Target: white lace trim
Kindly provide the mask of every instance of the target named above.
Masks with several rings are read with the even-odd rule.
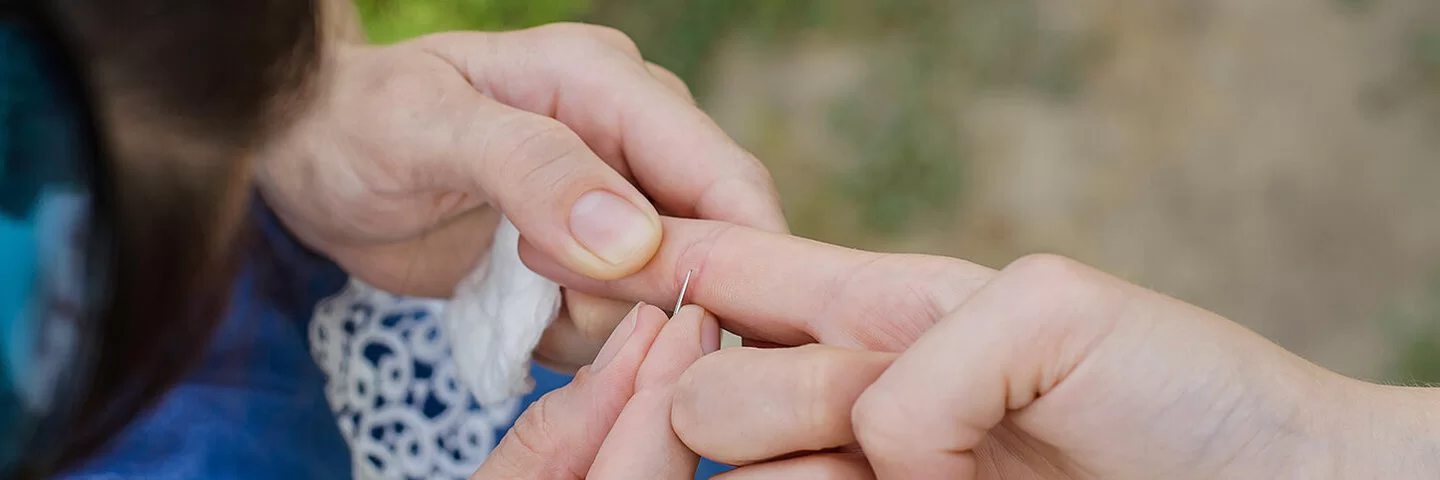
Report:
[[[467,479],[495,447],[501,429],[518,417],[519,397],[529,391],[529,356],[560,304],[559,287],[524,268],[515,251],[519,233],[504,220],[489,259],[466,279],[451,302],[393,296],[353,278],[343,292],[320,303],[307,332],[312,356],[327,377],[326,394],[341,431],[350,446],[354,476],[359,479]],[[446,316],[447,307],[456,311]],[[476,396],[486,401],[482,407]]]

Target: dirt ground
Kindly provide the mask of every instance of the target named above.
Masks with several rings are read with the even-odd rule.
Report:
[[[1416,312],[1438,292],[1429,286],[1440,269],[1440,86],[1431,43],[1440,35],[1440,3],[1433,0],[1212,0],[1036,0],[1028,13],[1033,37],[1071,48],[1025,50],[1063,68],[1035,78],[989,82],[954,73],[979,57],[938,48],[934,58],[900,55],[921,40],[879,34],[856,39],[806,35],[766,49],[740,35],[723,43],[701,101],[724,127],[771,165],[800,234],[857,246],[956,255],[997,267],[1026,252],[1060,252],[1230,317],[1323,365],[1347,374],[1384,378],[1402,341],[1435,312]],[[835,103],[871,97],[870,113],[915,91],[928,141],[945,143],[924,151],[953,153],[955,169],[907,165],[959,193],[941,208],[901,199],[890,202],[910,219],[889,230],[865,226],[858,203],[878,201],[829,182],[876,160],[835,125]],[[928,82],[902,83],[886,72],[918,68],[905,62],[931,62]],[[977,35],[996,23],[967,10],[954,26]]]

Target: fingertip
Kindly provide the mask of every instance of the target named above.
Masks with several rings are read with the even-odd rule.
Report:
[[[659,307],[641,302],[639,308],[638,314],[645,318],[651,323],[668,324],[669,317]]]
[[[657,337],[637,377],[636,390],[673,384],[688,367],[706,353],[704,349],[702,328],[704,317],[708,315],[703,309],[697,306],[685,306],[674,317],[670,317]],[[664,318],[663,312],[652,306],[654,314]]]
[[[610,345],[604,347],[592,369],[592,376],[604,376],[610,381],[618,381],[628,385],[633,385],[634,380],[648,360],[651,350],[655,347],[666,320],[665,314],[656,307],[640,302],[631,312],[611,336],[625,336],[609,354],[605,349],[613,349]],[[610,357],[601,362],[600,357]]]
[[[640,301],[636,310],[637,320],[637,329],[642,328],[646,331],[650,339],[650,343],[646,345],[647,359],[649,350],[653,349],[655,345],[659,340],[667,323],[668,318],[660,308]]]
[[[603,369],[622,349],[636,330],[639,313],[644,304],[640,303],[623,316],[621,321],[611,333],[597,354],[592,364],[596,370]]]
[[[713,352],[719,349],[720,331],[718,320],[714,315],[698,305],[684,305],[671,318],[667,329],[671,328],[685,331],[688,335],[675,335],[688,338],[690,343],[694,345],[699,354],[696,358]]]
[[[703,319],[708,313],[704,308],[697,305],[689,304],[683,306],[671,317],[672,321],[683,319],[690,321],[703,321]]]
[[[672,316],[670,322],[680,324],[688,330],[693,329],[697,334],[696,340],[701,356],[709,354],[719,350],[721,333],[717,317],[699,305],[684,305]]]

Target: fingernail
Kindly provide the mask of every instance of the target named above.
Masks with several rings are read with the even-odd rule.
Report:
[[[718,324],[718,319],[713,315],[707,312],[702,320],[701,331],[701,346],[704,354],[709,354],[719,350],[721,341],[721,330]]]
[[[589,251],[611,264],[622,264],[654,247],[658,237],[657,227],[650,217],[630,202],[606,190],[594,190],[581,196],[572,207],[570,222],[571,234]]]
[[[599,371],[616,356],[633,332],[637,319],[639,310],[645,303],[639,303],[632,309],[615,329],[605,343],[592,364],[592,371]]]

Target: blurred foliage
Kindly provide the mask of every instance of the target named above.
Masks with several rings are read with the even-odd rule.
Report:
[[[779,47],[802,36],[823,36],[839,41],[904,43],[896,68],[874,70],[861,91],[832,105],[828,129],[858,160],[852,167],[811,178],[844,203],[810,202],[798,208],[797,232],[853,244],[850,233],[807,229],[803,219],[852,213],[868,235],[900,236],[919,214],[947,212],[956,206],[957,183],[965,154],[956,140],[959,128],[954,113],[973,91],[988,85],[1028,83],[1065,97],[1078,85],[1078,63],[1070,42],[1047,41],[1038,31],[1031,1],[979,0],[948,2],[929,0],[788,0],[409,0],[361,0],[357,3],[372,41],[384,44],[436,31],[462,29],[489,30],[520,28],[553,21],[578,20],[615,26],[633,37],[649,60],[673,70],[693,87],[704,104],[710,63],[725,40],[733,39]]]
[[[1413,64],[1420,72],[1424,79],[1434,87],[1440,90],[1440,24],[1415,34],[1412,51]]]
[[[1440,385],[1440,325],[1440,317],[1432,317],[1428,326],[1406,341],[1402,343],[1394,369],[1394,377],[1405,384],[1435,386]]]
[[[1369,11],[1375,4],[1375,0],[1335,0],[1342,8],[1342,10],[1352,13],[1364,13]]]
[[[522,28],[553,22],[574,19],[586,9],[589,0],[355,0],[370,41],[377,43],[391,43],[429,33],[453,30],[498,30]]]
[[[1391,335],[1390,344],[1395,345],[1389,370],[1389,379],[1397,383],[1412,385],[1440,385],[1440,275],[1435,275],[1429,282],[1428,294],[1421,295],[1417,302],[1407,305],[1403,311],[1393,311],[1388,315],[1389,321],[1384,323],[1389,327]]]
[[[905,237],[919,220],[948,214],[958,206],[958,192],[966,156],[956,113],[982,89],[1016,85],[1039,89],[1061,99],[1071,97],[1080,84],[1080,59],[1085,43],[1050,37],[1040,31],[1032,0],[888,0],[607,0],[595,3],[585,20],[614,26],[631,35],[649,59],[676,72],[699,93],[702,105],[714,75],[708,71],[717,51],[729,42],[758,46],[767,51],[784,51],[787,45],[808,41],[863,45],[898,45],[882,63],[872,65],[857,89],[830,106],[827,137],[855,157],[837,172],[806,172],[792,181],[823,185],[804,198],[787,197],[787,211],[798,234],[859,246],[880,246],[884,239]],[[782,122],[767,122],[766,137],[781,143],[791,127]],[[827,227],[837,215],[852,215],[860,230]],[[756,153],[766,162],[783,161],[762,144]],[[784,118],[781,112],[760,112],[758,117]],[[787,191],[787,178],[778,178],[782,192]]]
[[[608,0],[596,3],[585,19],[619,28],[634,37],[649,59],[672,70],[702,91],[707,78],[704,69],[716,46],[729,35],[740,35],[753,42],[779,43],[799,36],[819,34],[843,40],[906,40],[912,54],[925,62],[911,64],[919,75],[936,66],[963,70],[978,80],[1009,83],[1020,79],[1050,81],[1064,91],[1074,79],[1075,64],[1065,57],[1072,42],[1050,42],[1039,32],[1033,1],[977,0],[949,1],[923,0],[787,0]]]

